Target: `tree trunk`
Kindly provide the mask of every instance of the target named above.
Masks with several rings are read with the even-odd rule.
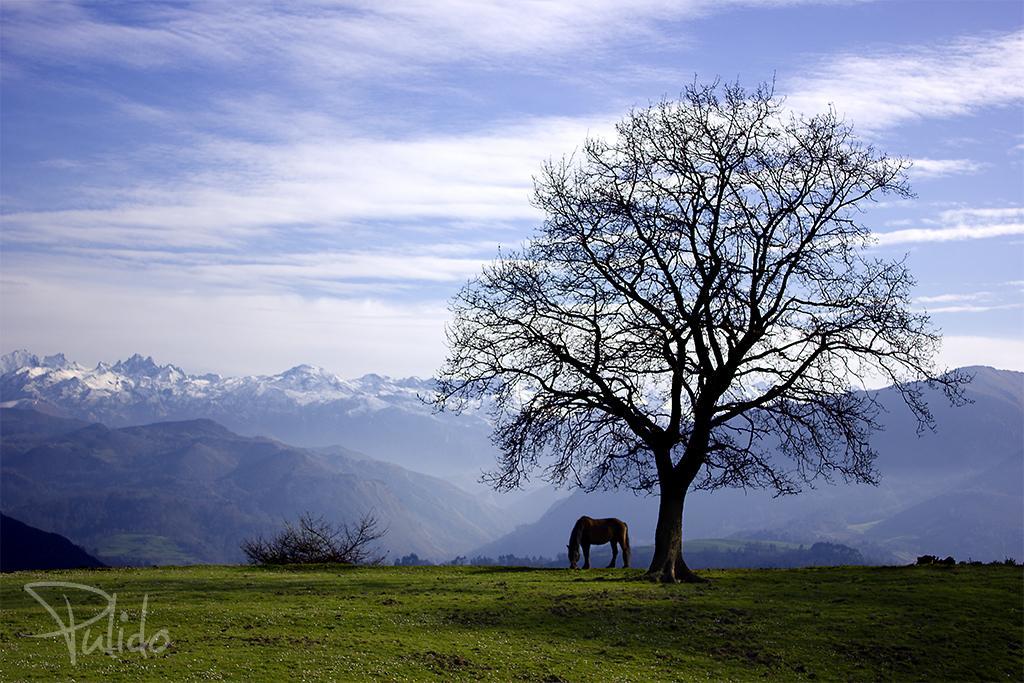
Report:
[[[705,581],[688,569],[682,555],[682,514],[686,488],[663,484],[660,497],[659,513],[656,531],[654,557],[646,575],[651,579],[673,584],[678,581],[693,582]]]

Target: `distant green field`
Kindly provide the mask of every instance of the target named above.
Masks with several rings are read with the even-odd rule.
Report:
[[[664,586],[639,580],[637,570],[527,570],[488,567],[320,568],[297,570],[196,566],[198,567],[19,573],[0,576],[0,680],[48,679],[107,680],[319,680],[323,679],[432,680],[467,679],[556,681],[816,679],[871,680],[1024,680],[1024,571],[1018,567],[932,567],[706,571],[710,584]],[[118,596],[114,622],[101,621],[75,634],[76,665],[71,666],[66,639],[28,637],[55,630],[55,619],[22,588],[35,581],[62,581],[89,585]],[[67,623],[66,594],[78,622],[100,612],[104,598],[71,588],[37,590]],[[171,644],[159,654],[144,654],[117,646],[139,630],[143,599],[148,593],[145,638],[157,647],[163,645],[162,629]],[[109,627],[114,653],[82,653],[82,640],[102,648]]]
[[[775,541],[736,539],[694,539],[687,541],[686,548],[687,553],[693,553],[710,550],[721,551],[731,551],[740,550],[747,547],[789,549],[802,548],[801,544],[783,541]]]
[[[196,562],[196,558],[180,548],[175,541],[164,536],[136,534],[112,534],[104,542],[92,549],[98,555],[105,558],[130,558],[133,564],[143,565],[161,562],[169,564],[184,564]]]

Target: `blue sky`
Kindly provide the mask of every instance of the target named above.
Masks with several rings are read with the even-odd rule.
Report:
[[[0,350],[62,351],[86,364],[142,352],[194,372],[266,373],[309,362],[347,376],[366,373],[430,375],[442,360],[446,301],[498,248],[525,240],[541,218],[529,204],[532,175],[543,160],[572,152],[588,134],[601,136],[628,108],[675,95],[692,79],[737,79],[750,86],[771,77],[792,108],[811,113],[833,104],[864,138],[888,152],[913,159],[914,200],[876,204],[866,216],[887,256],[906,254],[919,283],[914,306],[928,310],[946,335],[943,362],[1024,369],[1024,10],[1019,0],[958,2],[618,1],[517,2],[117,3],[4,0],[2,7],[2,240],[0,290]]]

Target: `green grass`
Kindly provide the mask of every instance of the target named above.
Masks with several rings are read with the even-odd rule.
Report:
[[[196,562],[196,558],[180,548],[175,541],[165,536],[137,534],[112,534],[104,542],[92,549],[98,556],[109,558],[131,558],[137,564],[149,564],[161,562],[172,564],[183,564]]]
[[[764,679],[921,680],[1022,680],[1024,673],[1022,606],[1024,575],[1020,567],[827,568],[796,570],[725,570],[705,572],[710,584],[664,586],[639,580],[637,570],[527,570],[473,567],[359,568],[327,567],[299,570],[199,566],[180,568],[15,573],[0,577],[0,680],[71,678],[79,680],[316,679],[443,680],[454,679],[536,680],[739,680]],[[26,637],[54,630],[54,621],[22,588],[39,579],[89,584],[118,595],[117,611],[128,610],[127,621],[114,623],[127,634],[137,630],[143,596],[148,593],[147,636],[166,628],[173,645],[157,656],[130,652],[80,655],[72,668],[64,639]],[[83,617],[89,612],[79,593],[68,593]],[[59,610],[66,610],[58,593],[48,599]]]
[[[687,541],[686,551],[692,553],[704,551],[739,551],[749,547],[761,549],[767,549],[773,547],[780,550],[790,550],[800,548],[801,544],[785,541],[763,540],[729,539],[696,539]],[[807,543],[805,547],[811,545]]]

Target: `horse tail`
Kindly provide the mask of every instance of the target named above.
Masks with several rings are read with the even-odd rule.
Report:
[[[623,562],[624,567],[630,567],[631,553],[629,538],[628,525],[623,521],[623,536],[622,540]]]

